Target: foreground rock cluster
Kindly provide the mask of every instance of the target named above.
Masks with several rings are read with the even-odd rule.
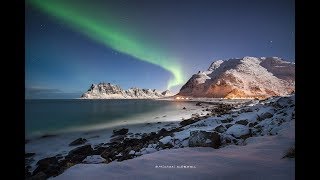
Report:
[[[58,154],[55,156],[45,158],[38,161],[36,169],[32,172],[29,171],[30,167],[26,166],[25,173],[26,178],[31,179],[44,179],[56,176],[62,173],[68,168],[76,164],[83,163],[95,164],[98,163],[109,163],[113,161],[122,161],[161,150],[171,148],[196,147],[211,147],[217,149],[231,144],[238,145],[245,145],[247,139],[253,136],[262,136],[275,135],[282,129],[287,127],[289,122],[295,120],[295,100],[293,95],[289,97],[277,97],[264,100],[254,100],[249,103],[240,105],[218,104],[205,116],[194,114],[192,118],[180,121],[180,127],[172,128],[163,128],[156,132],[133,134],[128,128],[115,129],[109,141],[93,145],[88,143],[86,139],[82,138],[76,139],[68,145],[73,146],[78,146],[73,149],[65,156]],[[30,152],[25,154],[26,162],[30,160],[34,154]],[[206,104],[202,103],[198,105],[206,110]],[[295,157],[290,154],[283,157]]]

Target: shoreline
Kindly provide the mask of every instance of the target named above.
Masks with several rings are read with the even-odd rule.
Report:
[[[270,112],[270,104],[280,98],[271,98],[270,102],[268,100],[264,101],[247,101],[230,105],[233,103],[223,103],[200,102],[195,108],[201,111],[206,108],[211,112],[202,116],[198,115],[194,115],[187,119],[176,121],[145,123],[130,125],[123,125],[118,127],[119,130],[127,131],[123,134],[116,134],[113,128],[89,132],[85,133],[81,135],[76,133],[71,137],[66,138],[62,144],[59,140],[59,136],[54,136],[43,138],[38,141],[40,147],[44,145],[39,141],[43,140],[44,142],[50,138],[51,142],[60,143],[60,145],[54,144],[60,146],[60,150],[47,146],[52,152],[47,152],[39,155],[39,153],[33,156],[33,161],[28,165],[32,167],[27,168],[27,170],[39,172],[40,166],[40,172],[45,171],[48,177],[59,175],[72,166],[83,163],[84,159],[90,156],[97,155],[104,159],[101,163],[108,163],[116,161],[122,161],[128,159],[134,159],[141,156],[166,149],[176,148],[191,147],[190,141],[191,135],[193,131],[206,131],[211,138],[212,133],[219,136],[219,143],[214,142],[200,144],[200,147],[207,147],[222,148],[231,144],[238,145],[244,145],[247,138],[260,135],[262,133],[267,135],[271,132],[265,132],[259,128],[265,121],[258,121],[256,118],[252,119],[256,114]],[[41,167],[40,160],[44,158],[48,160],[48,157],[55,159],[57,164],[61,165],[60,172],[50,173],[47,166]],[[246,128],[238,130],[234,130],[233,134],[227,133],[231,127],[236,127],[238,124],[237,118],[240,122],[243,116],[247,117]],[[75,159],[71,152],[82,147],[90,147],[90,152],[82,156]],[[85,138],[87,141],[76,146],[68,146],[68,144],[78,138]],[[31,151],[40,148],[34,145],[34,148],[26,148],[26,153],[35,153]],[[256,113],[254,107],[260,109]],[[40,165],[36,168],[36,162]],[[199,102],[198,99],[192,102]],[[240,133],[240,137],[235,137]],[[27,143],[36,143],[31,141]],[[32,175],[36,176],[37,172]],[[56,156],[58,153],[59,157]]]
[[[44,158],[56,156],[58,154],[65,156],[73,149],[80,146],[69,146],[69,143],[79,138],[84,138],[88,140],[84,145],[90,144],[93,146],[103,143],[108,142],[111,138],[113,129],[118,129],[125,128],[129,129],[129,133],[134,133],[132,134],[141,133],[140,137],[144,133],[156,132],[163,128],[168,129],[177,127],[182,120],[191,118],[193,114],[198,114],[201,116],[205,116],[208,112],[203,110],[202,106],[196,106],[194,102],[190,102],[190,106],[185,106],[188,108],[185,110],[182,108],[178,110],[173,112],[173,115],[169,115],[165,111],[158,119],[157,116],[149,116],[145,122],[132,122],[128,124],[127,122],[121,121],[117,125],[109,127],[105,127],[98,125],[100,129],[96,129],[95,126],[90,130],[86,129],[87,130],[81,130],[81,128],[75,128],[74,131],[65,132],[57,133],[47,133],[33,136],[25,139],[25,153],[35,153],[35,155],[30,158],[26,161],[26,167],[30,165],[29,169],[31,172],[36,169],[37,165],[36,166],[36,162]],[[138,135],[133,137],[139,137]]]

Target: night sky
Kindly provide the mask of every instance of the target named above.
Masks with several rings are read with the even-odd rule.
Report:
[[[277,56],[289,61],[295,61],[295,22],[294,1],[282,0],[223,0],[219,1],[189,0],[108,0],[102,1],[90,0],[27,0],[25,10],[25,72],[26,98],[74,98],[78,97],[89,88],[92,83],[108,82],[120,85],[124,90],[133,87],[147,88],[163,90],[170,89],[176,93],[181,87],[192,75],[200,70],[205,70],[214,60],[251,56],[263,57]]]

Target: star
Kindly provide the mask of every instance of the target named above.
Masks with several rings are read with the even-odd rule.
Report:
[[[40,27],[41,29],[45,29],[45,25],[43,24],[41,24]]]

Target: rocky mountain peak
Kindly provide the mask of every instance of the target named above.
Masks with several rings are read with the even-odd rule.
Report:
[[[155,89],[142,89],[135,87],[133,87],[127,90],[123,90],[120,86],[111,84],[112,83],[107,83],[101,82],[103,83],[96,84],[92,84],[88,90],[88,91],[84,93],[81,97],[83,99],[154,99],[167,97],[175,95],[167,91],[161,92]]]
[[[193,75],[184,86],[182,86],[178,95],[186,96],[201,97],[228,98],[263,98],[280,95],[286,95],[292,93],[295,88],[294,84],[295,80],[295,64],[290,62],[285,61],[277,57],[262,57],[262,58],[246,56],[242,58],[235,58],[227,60],[218,60],[212,63],[207,70]]]

